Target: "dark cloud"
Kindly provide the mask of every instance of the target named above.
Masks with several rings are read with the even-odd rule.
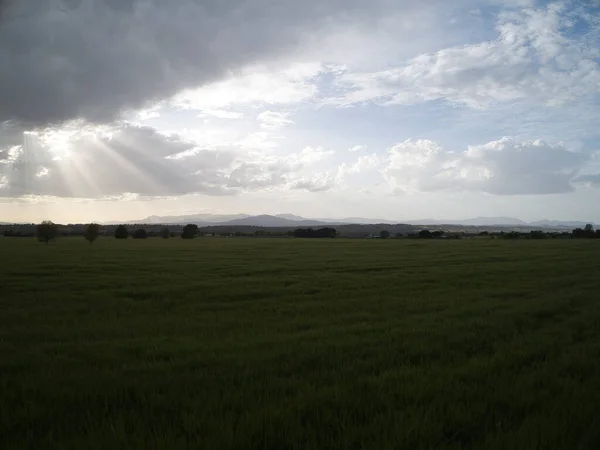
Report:
[[[6,122],[4,123],[0,123],[0,151],[5,150],[13,146],[23,145],[23,132],[26,130],[14,123]]]
[[[167,1],[163,0],[17,0],[4,1],[0,23],[0,122],[14,120],[33,126],[56,123],[75,118],[81,118],[94,122],[110,122],[125,110],[142,107],[153,101],[163,99],[185,88],[201,85],[247,64],[267,60],[292,50],[315,31],[335,24],[340,26],[377,17],[388,0],[363,1],[359,0],[192,0]]]
[[[589,184],[596,187],[600,187],[600,173],[595,173],[597,174],[590,174],[582,175],[578,177],[573,181],[577,183]]]

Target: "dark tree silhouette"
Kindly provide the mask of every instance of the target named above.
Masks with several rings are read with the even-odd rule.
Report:
[[[311,229],[313,228],[303,229],[302,228],[294,230],[294,237],[307,238],[335,238],[338,232],[334,228],[326,227],[317,230]]]
[[[384,239],[388,239],[390,236],[390,232],[386,230],[382,230],[381,232],[380,230],[380,238]]]
[[[148,237],[148,232],[144,229],[136,229],[132,236],[134,239],[147,239]]]
[[[87,226],[85,231],[84,233],[84,237],[91,245],[97,239],[100,233],[100,225],[99,225],[95,223],[92,223]]]
[[[418,236],[421,238],[430,238],[432,237],[432,233],[428,230],[421,230],[420,232],[419,230]]]
[[[595,232],[592,224],[586,224],[585,228],[584,229],[584,237],[587,238],[595,238]]]
[[[127,239],[129,235],[128,231],[125,225],[120,225],[116,228],[115,233],[115,238],[118,239]]]
[[[195,224],[188,224],[183,228],[181,236],[184,239],[191,239],[195,238],[198,232],[198,226]]]
[[[36,235],[39,240],[47,244],[57,236],[58,232],[58,227],[53,222],[49,221],[44,221],[36,226]]]
[[[169,228],[165,227],[163,227],[160,232],[160,236],[165,239],[166,239],[170,238],[171,234]]]
[[[577,228],[573,230],[572,231],[572,237],[577,238],[593,238],[600,237],[600,235],[596,232],[598,231],[595,232],[592,224],[586,224],[585,229]]]

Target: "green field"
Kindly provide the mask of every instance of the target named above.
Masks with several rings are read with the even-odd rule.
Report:
[[[103,237],[91,247],[81,238],[66,238],[46,246],[31,239],[0,239],[0,449],[460,449],[591,449],[600,447],[600,242],[589,240],[506,241],[502,240],[324,240],[199,238],[189,242],[181,239],[117,240]]]

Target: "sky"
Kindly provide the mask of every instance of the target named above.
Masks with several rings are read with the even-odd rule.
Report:
[[[0,0],[0,221],[36,221],[48,219],[63,223],[141,219],[151,215],[295,213],[306,217],[366,217],[390,220],[457,219],[484,216],[600,222],[600,0],[465,0],[416,2],[411,0],[185,0]]]

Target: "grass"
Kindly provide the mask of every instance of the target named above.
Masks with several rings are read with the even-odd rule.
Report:
[[[590,449],[600,447],[600,261],[600,242],[584,240],[502,241],[223,239],[117,241],[106,237],[91,246],[82,239],[68,238],[47,246],[28,239],[0,239],[0,449],[186,449],[481,449]]]

